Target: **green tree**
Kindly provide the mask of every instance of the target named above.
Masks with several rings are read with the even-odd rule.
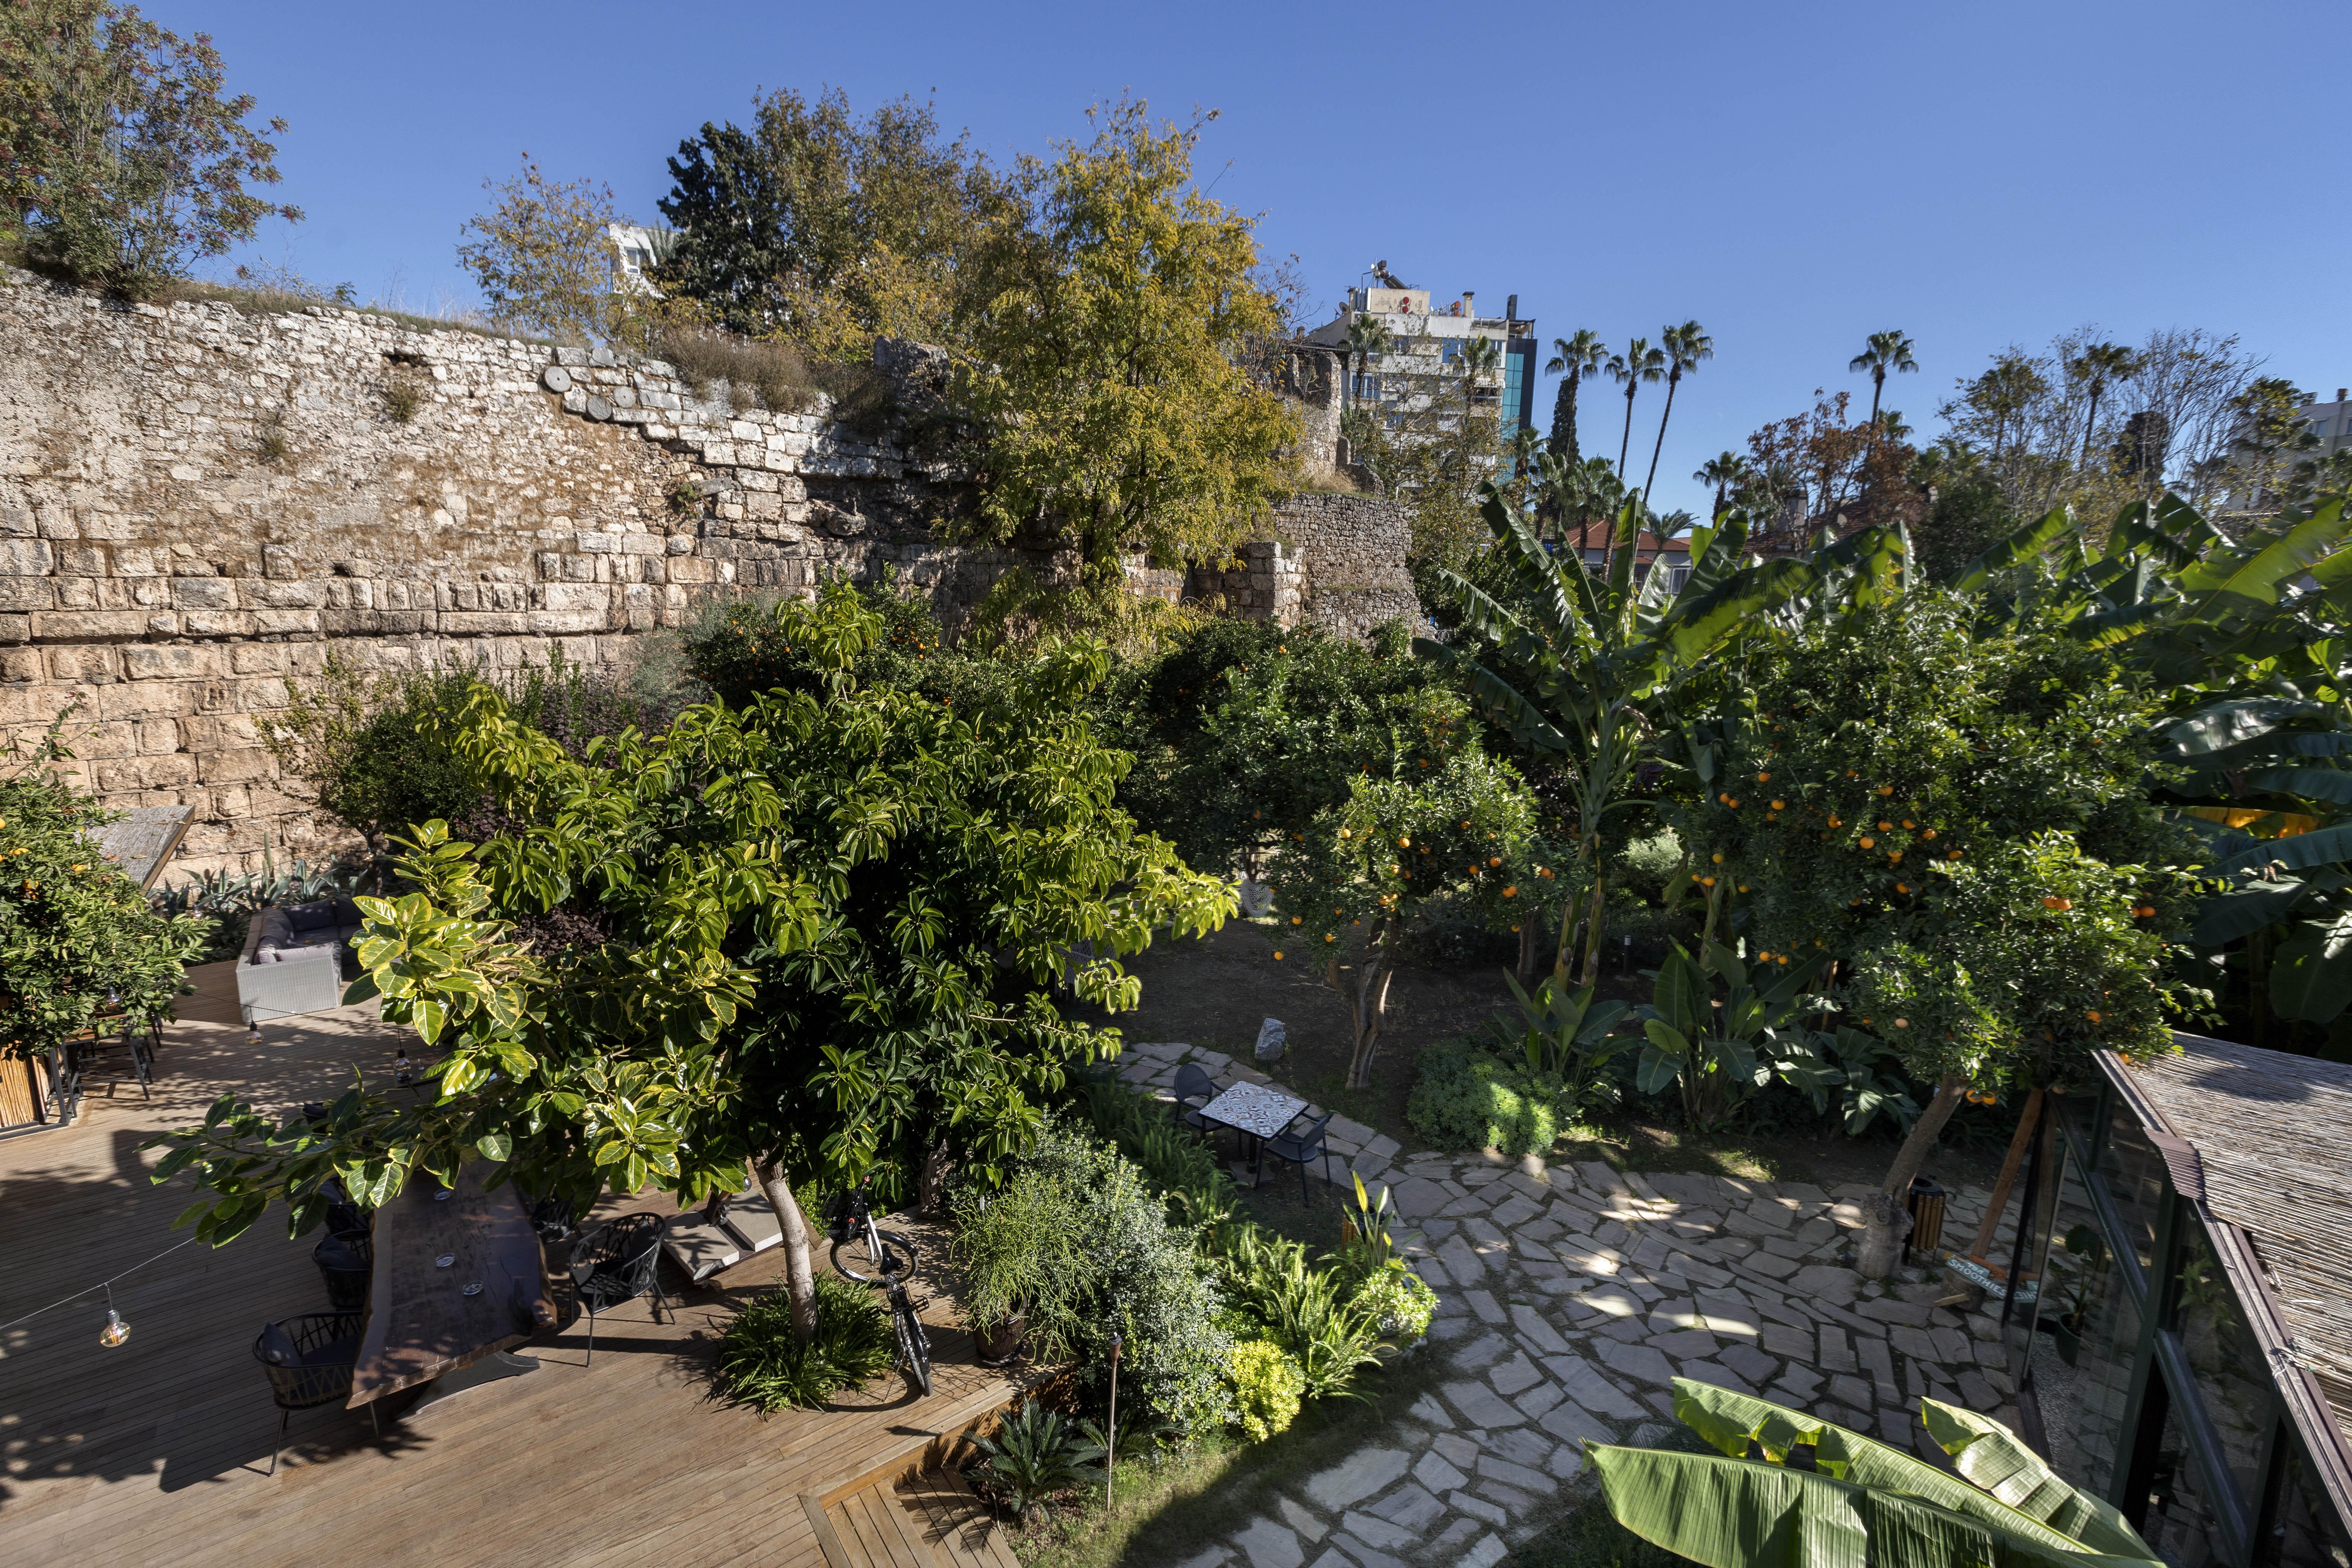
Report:
[[[117,1005],[130,1020],[169,1019],[186,963],[205,947],[205,921],[193,914],[169,920],[152,911],[141,887],[103,857],[89,835],[115,816],[69,785],[51,763],[71,759],[56,725],[31,756],[0,769],[0,1057],[49,1057],[65,1042],[93,1027],[100,1014]]]
[[[1616,470],[1621,480],[1624,474],[1633,404],[1640,384],[1655,384],[1665,377],[1667,363],[1666,354],[1642,337],[1634,337],[1623,352],[1611,354],[1602,365],[1606,375],[1624,387],[1625,418]]]
[[[2041,1568],[2156,1568],[2158,1558],[2112,1504],[2062,1481],[2037,1453],[2006,1427],[1975,1413],[1923,1397],[1919,1415],[1929,1437],[1952,1458],[1950,1470],[1792,1408],[1679,1377],[1673,1384],[1675,1413],[1720,1455],[1599,1445],[1588,1448],[1612,1517],[1644,1540],[1709,1568],[1822,1568],[1867,1563],[1898,1568],[1940,1568],[1955,1563],[2033,1564]]]
[[[225,66],[208,34],[184,39],[110,0],[18,0],[0,9],[0,195],[34,254],[81,279],[143,298],[200,258],[221,255],[253,236],[267,216],[299,221],[299,208],[270,203],[247,188],[279,183],[275,144],[247,122],[257,106],[251,95],[224,97]],[[282,135],[287,123],[272,118],[262,130]]]
[[[1850,372],[1869,374],[1873,381],[1874,394],[1870,421],[1876,422],[1882,398],[1885,380],[1890,372],[1916,372],[1919,368],[1914,357],[1914,344],[1907,335],[1898,331],[1870,333],[1864,351],[1849,362]]]
[[[1715,500],[1709,519],[1719,520],[1726,508],[1728,495],[1748,481],[1750,476],[1750,466],[1747,458],[1737,453],[1727,450],[1705,462],[1692,476],[1695,481],[1714,487]]]
[[[859,120],[837,88],[811,100],[786,88],[756,100],[752,129],[707,122],[667,163],[674,188],[657,207],[679,233],[677,249],[655,276],[661,287],[697,302],[728,330],[747,336],[785,335],[825,358],[863,359],[878,334],[953,342],[959,273],[993,226],[1009,216],[1003,182],[963,136],[943,140],[932,107],[902,97]]]
[[[1165,564],[1229,550],[1265,516],[1281,482],[1281,454],[1297,439],[1297,423],[1275,391],[1256,384],[1235,361],[1238,350],[1274,327],[1274,300],[1253,279],[1259,257],[1252,222],[1192,190],[1192,161],[1201,125],[1152,127],[1142,101],[1128,100],[1097,113],[1097,134],[1088,145],[1065,144],[1052,163],[1024,155],[1012,180],[1023,223],[1001,228],[971,266],[970,361],[963,366],[962,396],[985,433],[977,536],[1002,542],[1033,531],[1076,548],[1089,590],[1117,591],[1119,552],[1137,544]]]
[[[1494,374],[1502,358],[1500,345],[1494,339],[1474,336],[1464,340],[1461,360],[1464,388],[1463,428],[1467,432],[1475,416],[1476,396],[1482,379]]]
[[[2188,931],[2197,887],[2184,868],[2202,858],[2194,838],[2169,822],[2146,792],[2158,704],[2107,653],[2062,636],[1981,631],[1972,601],[1914,586],[1806,623],[1785,639],[1750,644],[1748,671],[1724,710],[1719,773],[1700,799],[1673,813],[1677,832],[1716,883],[1719,931],[1738,935],[1750,962],[1789,970],[1827,958],[1837,965],[1837,995],[1853,1025],[1885,1040],[1915,1079],[1938,1086],[1875,1196],[1864,1271],[1890,1269],[1902,1195],[1948,1118],[1969,1089],[2023,1089],[2081,1076],[2095,1048],[2140,1055],[2169,1049],[2169,1019],[2200,997],[2177,978],[2164,955]]]
[[[526,151],[519,173],[503,182],[483,181],[494,198],[488,209],[469,219],[464,231],[471,237],[457,247],[458,262],[473,276],[492,318],[527,331],[577,342],[611,340],[631,303],[610,227],[626,219],[615,210],[610,188],[585,179],[567,183],[550,179]]]
[[[1607,892],[1606,834],[1622,830],[1619,815],[1649,807],[1631,788],[1652,736],[1677,730],[1675,705],[1684,687],[1767,613],[1821,584],[1824,562],[1854,558],[1874,542],[1874,534],[1855,535],[1821,563],[1784,559],[1756,566],[1740,563],[1748,538],[1745,516],[1692,531],[1692,570],[1679,591],[1654,571],[1637,587],[1633,581],[1639,505],[1629,500],[1617,515],[1614,556],[1606,575],[1595,575],[1579,559],[1558,560],[1534,533],[1521,513],[1490,491],[1484,513],[1516,590],[1506,601],[1453,572],[1441,574],[1463,618],[1463,631],[1448,643],[1416,642],[1417,651],[1468,679],[1473,699],[1516,745],[1547,755],[1564,774],[1574,865],[1566,879],[1554,984],[1567,984],[1570,948],[1581,917],[1586,935],[1580,984],[1597,980]],[[1546,458],[1549,478],[1562,473]]]
[[[1601,374],[1608,352],[1599,335],[1587,329],[1580,329],[1568,338],[1554,338],[1553,353],[1544,371],[1564,376],[1557,391],[1548,447],[1549,453],[1569,463],[1578,462],[1580,454],[1577,423],[1577,400],[1579,382]]]
[[[471,847],[426,824],[403,867],[416,889],[396,900],[364,900],[358,998],[381,992],[387,1019],[416,1027],[436,1061],[429,1099],[354,1087],[320,1124],[288,1128],[226,1099],[205,1125],[170,1135],[158,1181],[189,1169],[210,1194],[197,1234],[224,1243],[282,1200],[296,1235],[320,1221],[329,1178],[379,1204],[419,1172],[446,1181],[464,1159],[494,1160],[531,1191],[588,1201],[657,1183],[687,1204],[741,1184],[748,1165],[782,1221],[796,1331],[805,1340],[815,1323],[808,1229],[795,1189],[839,1186],[877,1170],[900,1181],[959,1158],[984,1175],[1028,1146],[1068,1068],[1116,1050],[1116,1037],[1062,1019],[1053,992],[1116,1011],[1134,1005],[1139,984],[1118,963],[1162,929],[1206,931],[1231,913],[1232,893],[1135,828],[1113,797],[1127,763],[1076,716],[1108,661],[1098,645],[1056,644],[988,702],[954,706],[853,677],[883,628],[853,591],[774,608],[776,633],[825,666],[826,687],[685,710],[658,738],[628,731],[583,762],[515,720],[494,690],[476,689],[456,740],[516,826]],[[593,907],[613,933],[603,945],[536,954],[512,940],[512,921],[570,900]]]
[[[2138,356],[2129,348],[2107,341],[2088,345],[2066,363],[2068,373],[2081,383],[2088,396],[2080,467],[2089,468],[2100,400],[2111,384],[2131,381],[2138,374]]]
[[[1661,343],[1670,363],[1666,378],[1667,393],[1651,464],[1642,493],[1645,504],[1654,479],[1676,387],[1685,374],[1694,372],[1698,363],[1713,357],[1712,340],[1694,319],[1676,326],[1670,325],[1662,331]]]
[[[1354,358],[1360,377],[1369,374],[1372,359],[1389,352],[1394,337],[1384,322],[1368,314],[1360,314],[1349,322],[1347,341],[1349,352]],[[1358,400],[1352,392],[1348,401],[1352,407]]]

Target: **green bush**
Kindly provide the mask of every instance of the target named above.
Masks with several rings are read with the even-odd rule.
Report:
[[[783,1408],[817,1406],[843,1389],[859,1386],[888,1371],[898,1359],[895,1333],[879,1292],[822,1273],[815,1279],[817,1327],[814,1337],[803,1345],[793,1334],[789,1292],[780,1287],[760,1295],[740,1312],[723,1334],[716,1362],[717,1373],[730,1398],[768,1415]]]
[[[1237,1422],[1252,1441],[1263,1441],[1288,1428],[1300,1408],[1307,1383],[1297,1365],[1280,1345],[1269,1339],[1256,1339],[1234,1345],[1229,1357],[1229,1374],[1234,1384]]]
[[[993,1194],[974,1189],[960,1194],[951,1205],[956,1226],[949,1255],[964,1280],[960,1307],[969,1327],[988,1332],[1025,1313],[1040,1325],[1031,1347],[1041,1359],[1054,1360],[1068,1353],[1070,1347],[1055,1338],[1072,1320],[1072,1299],[1088,1267],[1080,1206],[1065,1186],[1043,1171],[1022,1171]]]
[[[134,1017],[168,1017],[186,964],[205,945],[208,923],[190,914],[173,920],[152,911],[142,889],[101,856],[87,836],[113,816],[69,787],[44,764],[68,755],[52,736],[30,763],[0,773],[0,1055],[37,1055],[90,1026],[96,1015],[115,1002]]]
[[[1408,1345],[1425,1333],[1435,1311],[1436,1297],[1433,1289],[1398,1261],[1373,1273],[1358,1289],[1349,1305],[1370,1321],[1383,1339]]]
[[[1419,1078],[1407,1101],[1407,1118],[1416,1133],[1433,1147],[1442,1150],[1496,1148],[1507,1153],[1548,1152],[1559,1133],[1557,1102],[1562,1088],[1559,1080],[1531,1073],[1467,1041],[1448,1041],[1425,1048],[1418,1060]]]
[[[1033,1508],[1045,1514],[1045,1499],[1092,1483],[1100,1472],[1097,1463],[1107,1452],[1084,1426],[1071,1421],[1034,1398],[1006,1417],[995,1434],[975,1439],[974,1446],[982,1454],[981,1479],[989,1490],[1002,1499],[1016,1521]]]
[[[1186,1231],[1171,1226],[1164,1206],[1138,1166],[1065,1119],[1053,1117],[1011,1180],[1033,1173],[1076,1219],[1085,1271],[1061,1299],[1033,1304],[1029,1331],[1044,1343],[1067,1347],[1079,1363],[1081,1379],[1098,1394],[1108,1394],[1109,1334],[1122,1335],[1121,1380],[1124,1395],[1139,1400],[1178,1436],[1224,1426],[1232,1407],[1224,1372],[1231,1338],[1217,1324],[1218,1291]]]

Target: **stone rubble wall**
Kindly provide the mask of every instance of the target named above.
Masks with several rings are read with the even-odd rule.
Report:
[[[251,315],[223,303],[121,304],[12,271],[0,276],[0,747],[32,741],[63,712],[79,781],[111,806],[193,805],[196,817],[174,870],[256,868],[266,843],[278,858],[331,852],[341,836],[282,789],[257,725],[286,702],[286,681],[320,676],[330,650],[363,668],[516,666],[550,658],[615,670],[641,634],[679,624],[699,597],[743,590],[808,591],[828,569],[872,581],[890,567],[956,620],[1020,554],[940,545],[931,528],[958,504],[950,479],[893,444],[812,413],[778,415],[702,402],[664,365],[623,368],[605,354],[408,324],[336,307]],[[416,400],[405,422],[393,416],[404,393]]]
[[[681,625],[705,598],[745,592],[807,593],[834,571],[927,595],[950,626],[965,626],[1001,576],[1019,565],[1054,581],[1068,563],[1048,554],[940,543],[971,498],[961,473],[919,450],[920,417],[859,428],[834,418],[828,399],[804,414],[739,409],[697,393],[668,367],[322,305],[288,313],[247,312],[220,301],[130,305],[0,268],[0,750],[35,740],[63,713],[78,782],[114,807],[190,805],[195,815],[174,873],[331,855],[348,837],[282,787],[260,727],[330,657],[372,670],[566,663],[617,673],[646,634]],[[1394,504],[1361,496],[1304,494],[1285,506],[1234,581],[1215,584],[1235,613],[1323,625],[1355,636],[1393,614],[1417,615],[1402,553],[1410,531]],[[883,344],[875,362],[916,414],[936,404],[942,356],[918,344]],[[1172,600],[1197,584],[1135,560],[1128,573],[1134,591]],[[1302,390],[1336,405],[1337,373],[1321,362],[1297,367]]]

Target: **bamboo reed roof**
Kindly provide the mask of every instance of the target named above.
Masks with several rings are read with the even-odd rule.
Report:
[[[2297,1360],[2316,1376],[2340,1429],[2352,1438],[2352,1066],[2182,1034],[2181,1053],[2132,1063],[2134,1082],[2195,1152],[2195,1170],[2185,1173],[2175,1161],[2174,1186],[2189,1196],[2200,1195],[2182,1175],[2192,1175],[2210,1215],[2244,1231],[2268,1279]]]

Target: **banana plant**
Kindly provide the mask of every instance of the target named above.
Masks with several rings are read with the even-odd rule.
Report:
[[[1630,790],[1651,736],[1675,729],[1674,705],[1682,688],[1770,614],[1821,584],[1823,567],[1810,560],[1750,561],[1746,513],[1735,510],[1690,532],[1688,576],[1678,588],[1661,569],[1634,581],[1636,544],[1645,517],[1637,498],[1617,512],[1606,575],[1595,574],[1576,555],[1556,556],[1520,511],[1490,485],[1482,511],[1517,587],[1519,609],[1506,605],[1454,573],[1440,574],[1465,615],[1454,644],[1416,640],[1416,652],[1465,674],[1475,699],[1517,745],[1554,757],[1570,781],[1576,858],[1568,886],[1554,972],[1558,985],[1570,984],[1570,950],[1580,919],[1586,936],[1578,984],[1591,984],[1598,977],[1606,896],[1603,833],[1613,815],[1650,805]],[[1568,493],[1571,481],[1554,458],[1545,457],[1540,488],[1547,496]]]
[[[1754,966],[1768,973],[1769,985],[1751,980],[1749,963],[1721,942],[1706,941],[1696,960],[1677,942],[1655,972],[1653,1000],[1635,1009],[1643,1042],[1635,1066],[1635,1086],[1645,1094],[1678,1082],[1685,1111],[1695,1127],[1711,1129],[1777,1075],[1788,1076],[1803,1087],[1828,1081],[1828,1070],[1811,1049],[1797,1019],[1807,1004],[1810,988],[1827,963],[1822,956],[1796,963],[1759,952]]]
[[[1719,1452],[1706,1454],[1601,1445],[1587,1446],[1606,1505],[1619,1524],[1657,1546],[1712,1568],[1939,1568],[1954,1563],[2036,1564],[2051,1568],[2154,1568],[2158,1557],[2113,1506],[2061,1480],[2021,1438],[1996,1421],[1928,1398],[1921,1401],[1921,1420],[1930,1436],[1952,1459],[1957,1475],[1859,1434],[1769,1401],[1678,1377],[1674,1384],[1675,1414]]]
[[[1506,1052],[1517,1047],[1531,1075],[1560,1081],[1560,1106],[1571,1117],[1614,1101],[1617,1092],[1612,1063],[1634,1044],[1617,1027],[1629,1010],[1626,1002],[1612,1000],[1596,1004],[1593,984],[1572,992],[1552,976],[1540,984],[1532,996],[1507,973],[1506,976],[1520,1013],[1517,1029],[1504,1015],[1490,1020],[1490,1027]]]

